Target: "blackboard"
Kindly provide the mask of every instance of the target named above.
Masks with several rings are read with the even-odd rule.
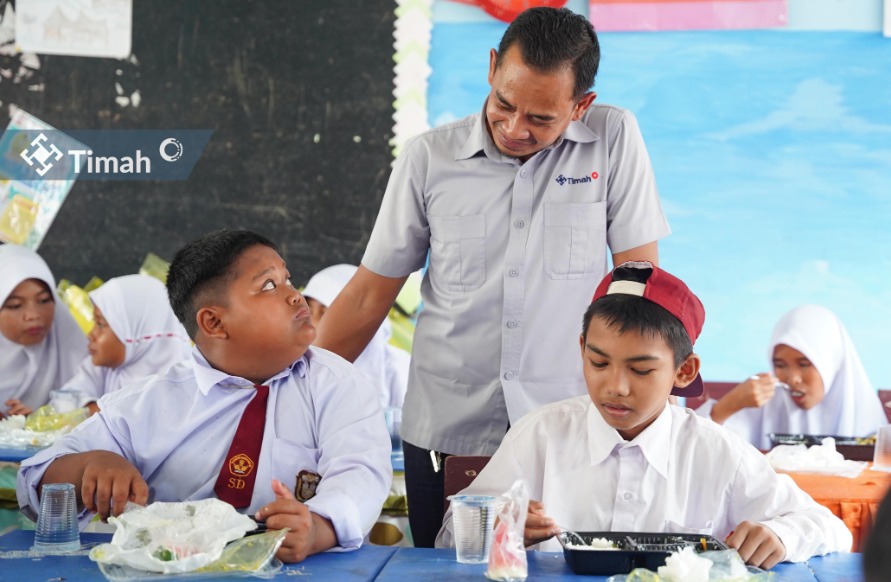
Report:
[[[180,246],[214,228],[247,228],[261,232],[279,244],[297,284],[320,268],[337,262],[359,262],[376,216],[392,163],[394,0],[133,0],[133,60],[40,55],[41,66],[32,79],[18,84],[0,83],[0,101],[15,104],[59,129],[213,129],[214,133],[188,181],[77,181],[39,250],[57,276],[82,284],[93,275],[107,278],[135,272],[149,250],[169,260]],[[116,104],[116,81],[127,95],[138,89],[141,99],[138,107]]]

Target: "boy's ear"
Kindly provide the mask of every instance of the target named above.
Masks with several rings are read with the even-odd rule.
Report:
[[[674,383],[674,386],[678,388],[685,388],[696,378],[700,371],[701,361],[698,355],[692,352],[680,366],[677,371]]]
[[[204,335],[210,338],[221,339],[227,339],[228,335],[221,316],[220,308],[216,306],[203,307],[197,312],[196,317],[198,327],[200,332]]]

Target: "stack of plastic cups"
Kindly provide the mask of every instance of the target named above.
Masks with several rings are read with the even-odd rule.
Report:
[[[494,496],[472,495],[461,495],[451,497],[451,502],[457,562],[475,564],[488,562],[490,547],[492,542],[495,512],[495,500]]]
[[[35,539],[32,551],[43,554],[52,554],[69,553],[79,550],[81,546],[78,527],[76,495],[74,485],[69,483],[44,484],[42,490],[39,515],[35,533]]]

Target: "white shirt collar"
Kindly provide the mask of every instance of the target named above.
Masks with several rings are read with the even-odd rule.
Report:
[[[244,388],[253,387],[253,382],[244,378],[230,375],[211,366],[196,345],[192,352],[196,381],[199,391],[205,395],[209,393],[211,389],[218,385],[224,387]],[[305,377],[307,363],[305,355],[284,369],[267,380],[264,384],[270,385],[277,380],[288,376],[293,373],[300,377]]]
[[[597,465],[606,460],[617,447],[630,446],[638,446],[650,465],[654,467],[663,477],[668,478],[668,463],[672,421],[670,407],[667,403],[663,410],[651,425],[630,442],[623,439],[618,432],[604,421],[598,409],[590,402],[587,416],[589,453],[592,466]]]

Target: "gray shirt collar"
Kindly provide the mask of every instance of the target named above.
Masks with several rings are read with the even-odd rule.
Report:
[[[481,112],[479,113],[467,139],[457,153],[455,160],[461,160],[470,159],[481,152],[494,161],[510,161],[516,159],[504,155],[498,150],[487,130],[486,123],[486,100],[483,105]],[[601,138],[586,125],[579,121],[572,121],[563,133],[553,144],[543,149],[547,150],[559,147],[565,140],[581,143],[590,143]]]

